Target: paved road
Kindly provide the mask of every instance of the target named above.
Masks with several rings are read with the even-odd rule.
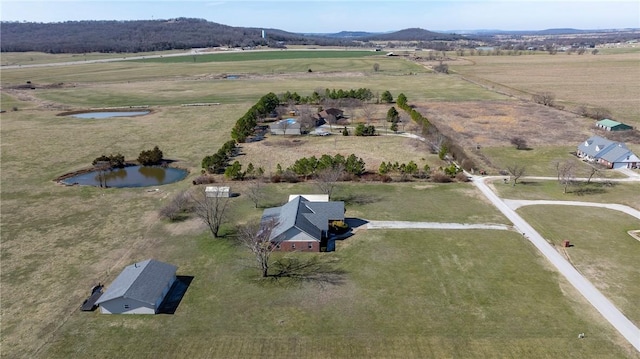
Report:
[[[599,203],[575,201],[563,201],[541,200],[524,200],[502,199],[513,211],[523,206],[534,205],[561,205],[576,206],[597,207],[610,209],[620,211],[640,219],[640,212],[634,208],[625,205],[604,203]]]
[[[459,230],[472,229],[505,230],[510,230],[514,227],[502,224],[474,224],[452,223],[426,222],[391,221],[369,221],[366,225],[366,229],[453,229]]]
[[[557,269],[592,305],[608,321],[640,352],[640,329],[634,324],[589,281],[581,274],[551,245],[532,227],[503,201],[490,189],[485,182],[485,178],[479,177],[472,177],[473,183],[514,225],[518,231],[526,237]]]

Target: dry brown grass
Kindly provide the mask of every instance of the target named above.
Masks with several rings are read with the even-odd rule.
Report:
[[[458,102],[454,105],[446,102],[428,102],[417,109],[439,128],[444,133],[456,139],[467,148],[473,148],[477,144],[483,147],[511,146],[510,141],[511,137],[516,136],[524,137],[529,145],[533,147],[566,145],[568,143],[578,143],[591,135],[589,129],[592,122],[573,114],[524,101],[475,101],[471,102]]]
[[[245,166],[251,161],[255,166],[263,167],[268,175],[270,171],[275,171],[277,164],[285,168],[291,165],[299,158],[314,156],[318,158],[324,154],[334,156],[339,153],[345,157],[353,153],[365,161],[367,170],[376,172],[382,162],[394,162],[407,163],[413,160],[420,168],[427,164],[433,168],[444,164],[434,155],[429,153],[424,145],[413,139],[397,136],[386,135],[371,137],[361,137],[351,136],[345,137],[339,134],[334,134],[330,136],[315,137],[311,136],[295,138],[290,136],[286,137],[271,135],[261,142],[247,143],[241,145],[244,156],[236,158]]]
[[[455,71],[473,81],[477,81],[494,90],[510,93],[522,98],[530,99],[530,94],[541,92],[551,92],[556,95],[557,102],[572,110],[581,105],[588,105],[594,107],[603,107],[611,111],[614,119],[636,126],[640,125],[640,108],[638,100],[640,96],[640,70],[638,52],[589,55],[568,55],[559,53],[555,55],[495,56],[478,56],[468,57],[471,62],[454,61],[450,65]]]

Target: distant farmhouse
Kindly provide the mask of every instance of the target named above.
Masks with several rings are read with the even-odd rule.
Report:
[[[301,123],[297,120],[293,118],[287,118],[274,123],[269,126],[271,135],[300,135],[304,132]],[[311,116],[315,122],[314,126],[317,127],[330,122],[333,120],[338,120],[344,118],[343,111],[335,108],[329,108]]]
[[[176,279],[177,266],[150,259],[127,266],[123,270],[96,302],[100,307],[101,313],[106,314],[156,314],[161,303]]]
[[[614,142],[599,136],[593,136],[579,145],[577,149],[577,156],[582,159],[591,162],[595,162],[614,169],[619,168],[640,168],[640,159],[632,151],[628,149],[624,143]]]
[[[270,130],[271,134],[276,135],[301,135],[301,124],[296,120],[292,118],[287,118],[289,119],[284,119],[276,122],[270,125]]]
[[[277,225],[273,230],[270,237],[271,243],[276,246],[276,251],[297,251],[318,252],[322,250],[332,250],[334,246],[329,233],[329,224],[334,221],[344,221],[344,202],[340,201],[329,202],[328,197],[315,195],[308,196],[302,195],[297,195],[282,206],[265,209],[261,221],[263,225],[270,221],[275,220]],[[319,200],[321,201],[312,201],[311,199]]]
[[[597,127],[606,131],[619,131],[632,130],[633,128],[634,127],[612,120],[608,119],[604,119],[597,122],[596,123],[596,127]]]

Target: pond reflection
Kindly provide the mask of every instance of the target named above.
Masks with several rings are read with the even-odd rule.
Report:
[[[142,187],[162,185],[179,181],[183,179],[187,176],[187,171],[182,169],[153,166],[131,166],[123,168],[101,171],[94,171],[82,174],[62,180],[61,182],[67,184],[72,184],[96,186],[104,186],[106,181],[106,187]]]

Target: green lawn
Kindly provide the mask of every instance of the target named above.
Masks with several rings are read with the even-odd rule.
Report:
[[[167,57],[143,59],[133,61],[142,62],[166,63],[221,62],[253,61],[278,60],[310,59],[359,58],[372,56],[383,57],[381,54],[371,51],[342,51],[338,50],[322,51],[315,51],[311,50],[307,51],[285,50],[271,50],[269,51],[258,51],[224,52],[194,56]]]
[[[618,339],[609,326],[593,319],[589,305],[574,294],[556,274],[545,269],[534,249],[514,232],[468,231],[369,231],[340,243],[337,252],[319,255],[335,269],[345,271],[341,284],[260,282],[255,280],[256,272],[244,267],[243,253],[223,240],[214,241],[207,237],[174,238],[161,244],[172,248],[166,259],[181,266],[178,273],[195,277],[176,315],[142,316],[114,316],[75,312],[42,354],[48,358],[103,357],[137,358],[142,357],[274,358],[379,357],[390,358],[457,357],[491,358],[500,357],[549,357],[620,358],[628,355],[610,341]],[[577,340],[576,335],[581,332],[588,333],[588,340]]]
[[[527,206],[518,210],[526,220],[546,238],[559,247],[563,240],[570,240],[573,247],[565,249],[568,257],[578,270],[582,273],[637,325],[640,325],[640,310],[636,299],[640,297],[640,270],[636,264],[640,256],[640,242],[629,235],[627,231],[640,229],[640,220],[622,213],[608,209],[559,206]]]

